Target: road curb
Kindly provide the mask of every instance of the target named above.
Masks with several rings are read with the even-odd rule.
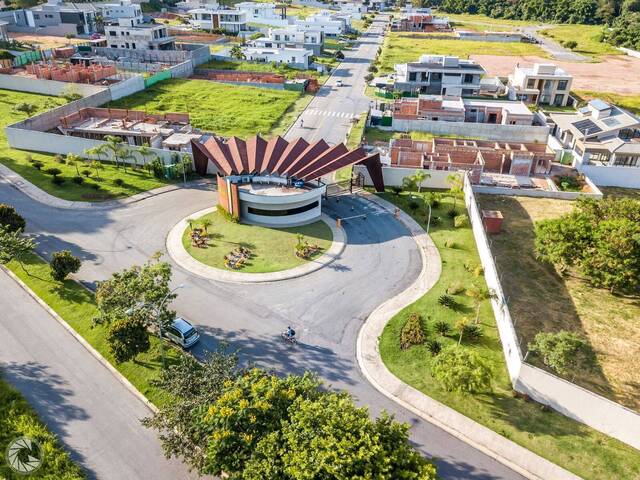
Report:
[[[358,333],[356,344],[356,356],[360,369],[367,380],[380,392],[403,407],[502,464],[531,480],[579,480],[579,477],[467,417],[453,409],[433,399],[402,381],[390,372],[382,361],[379,350],[379,338],[388,321],[397,313],[420,298],[436,284],[440,277],[441,265],[439,253],[436,246],[420,225],[404,212],[385,200],[367,193],[362,196],[392,213],[397,214],[398,218],[406,227],[419,248],[423,265],[420,275],[407,289],[377,307],[367,318]],[[435,257],[438,261],[432,262]]]
[[[331,246],[322,256],[305,264],[289,269],[276,272],[264,273],[246,273],[229,271],[207,265],[197,260],[188,253],[182,244],[182,236],[188,225],[187,219],[199,217],[215,211],[217,207],[211,207],[194,213],[177,223],[170,231],[166,239],[166,249],[171,259],[182,268],[190,273],[206,279],[228,283],[245,284],[268,283],[293,279],[308,275],[329,265],[339,258],[346,247],[347,239],[346,233],[342,227],[337,227],[335,220],[323,213],[320,220],[324,221],[332,231],[333,239]]]
[[[0,269],[6,273],[10,277],[60,324],[94,357],[131,393],[139,399],[152,413],[158,413],[158,408],[152,403],[125,377],[107,360],[86,340],[77,332],[56,312],[16,275],[4,265],[0,265]]]

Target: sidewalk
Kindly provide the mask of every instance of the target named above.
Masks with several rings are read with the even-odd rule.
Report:
[[[444,430],[526,477],[535,480],[580,480],[577,476],[552,463],[426,395],[395,377],[386,367],[381,358],[378,347],[378,341],[386,324],[395,314],[421,297],[438,282],[441,272],[441,260],[436,246],[420,225],[407,214],[400,210],[399,219],[409,230],[420,250],[423,262],[423,268],[418,278],[409,288],[381,305],[367,318],[358,335],[356,350],[357,360],[364,375],[373,386],[386,396],[410,411]],[[370,193],[363,196],[392,213],[396,211],[396,206]]]
[[[122,199],[104,202],[93,202],[73,201],[63,200],[48,193],[22,177],[18,174],[4,165],[0,164],[0,183],[8,183],[26,195],[34,200],[52,207],[64,209],[81,209],[100,210],[117,208],[144,200],[161,194],[188,187],[213,185],[213,182],[205,179],[200,179],[189,182],[185,185],[181,183],[157,188],[128,197]]]

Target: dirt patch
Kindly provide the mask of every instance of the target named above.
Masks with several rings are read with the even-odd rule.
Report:
[[[86,40],[80,39],[68,39],[64,37],[57,36],[39,35],[16,32],[11,32],[10,37],[21,42],[33,44],[39,48],[44,49],[57,48],[67,46],[71,44],[76,44],[86,42]]]
[[[583,62],[568,62],[555,60],[551,61],[542,57],[530,56],[506,56],[484,55],[471,55],[471,58],[479,62],[487,71],[489,75],[506,76],[512,73],[516,64],[525,65],[530,65],[534,63],[554,63],[574,76],[572,90],[593,90],[628,95],[637,94],[640,89],[640,59],[624,55],[610,55],[602,57],[602,61],[597,63]]]

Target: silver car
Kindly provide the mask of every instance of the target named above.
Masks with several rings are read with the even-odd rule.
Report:
[[[186,320],[184,318],[178,317],[173,322],[171,326],[164,332],[164,336],[183,348],[189,348],[199,341],[199,335],[196,329]]]

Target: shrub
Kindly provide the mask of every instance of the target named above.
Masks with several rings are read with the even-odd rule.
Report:
[[[529,343],[528,348],[531,353],[538,356],[542,359],[543,363],[559,374],[566,375],[570,373],[575,374],[577,370],[591,370],[595,364],[595,356],[592,349],[583,337],[573,332],[563,330],[555,333],[549,333],[541,332],[536,335],[533,342]]]
[[[465,214],[460,214],[454,217],[454,227],[457,228],[467,227],[469,224],[469,220],[467,215]]]
[[[95,183],[91,183],[90,186],[92,189],[96,190],[100,190],[101,186],[99,184]]]
[[[115,178],[113,181],[114,185],[119,186],[117,187],[122,187],[124,184],[125,183],[123,179],[119,178]]]
[[[430,222],[431,225],[435,226],[440,225],[442,221],[441,217],[437,216],[432,216]]]
[[[376,73],[378,70],[378,68],[374,65],[373,64],[369,66],[368,71],[372,73]]]
[[[90,177],[92,173],[91,170],[87,169],[83,169],[82,171],[81,169],[81,174],[88,178]]]
[[[432,356],[436,356],[440,353],[442,349],[442,345],[439,341],[434,339],[429,339],[426,344],[427,348]]]
[[[426,200],[429,205],[433,208],[437,208],[440,204],[441,200],[441,194],[437,192],[428,192],[426,196]]]
[[[53,167],[51,167],[44,170],[45,173],[53,176],[56,177],[56,176],[61,174],[62,172],[59,168]]]
[[[335,55],[334,55],[336,59],[341,60],[343,60],[345,57],[342,51],[341,50],[337,50],[339,51],[336,51]]]
[[[477,265],[473,270],[473,272],[472,272],[475,277],[479,277],[483,275],[484,273],[484,269],[482,265]]]
[[[75,176],[72,178],[72,182],[78,185],[80,185],[84,183],[84,178],[80,176]]]
[[[449,325],[446,321],[441,320],[434,323],[434,329],[439,335],[443,336],[447,336],[451,331],[451,329]]]
[[[61,185],[65,183],[65,179],[61,177],[55,176],[51,179],[51,180],[54,185]]]
[[[367,73],[364,78],[366,82],[369,82],[373,80],[374,79],[374,75],[371,73]]]
[[[417,201],[411,200],[408,204],[408,208],[413,211],[417,210],[418,209],[420,205]]]
[[[28,154],[26,156],[25,154],[25,159],[28,163],[32,163],[36,161],[32,156],[33,155]]]
[[[459,282],[454,282],[449,285],[449,286],[446,291],[448,295],[457,295],[462,293],[465,291],[465,287]]]
[[[414,345],[419,345],[425,342],[426,338],[420,315],[416,313],[412,313],[402,328],[400,335],[400,348],[404,350],[409,348]]]
[[[482,329],[479,325],[470,323],[462,323],[460,327],[461,332],[462,336],[462,340],[476,341],[482,337],[483,335]]]
[[[225,209],[220,205],[218,204],[216,207],[218,213],[223,216],[224,219],[228,221],[234,223],[238,223],[239,221],[239,217],[235,215],[233,215]]]
[[[69,250],[64,250],[59,252],[55,252],[52,256],[50,264],[52,278],[58,281],[62,281],[71,273],[77,272],[81,266],[81,262],[79,258],[75,257]]]
[[[54,161],[57,163],[61,164],[65,164],[66,162],[63,156],[59,154],[58,154],[54,156]]]
[[[485,360],[475,353],[459,346],[450,346],[442,351],[435,359],[432,365],[431,372],[433,376],[443,387],[446,391],[454,391],[462,393],[474,393],[489,390],[491,383],[491,370]]]
[[[17,212],[13,206],[5,204],[0,204],[0,225],[4,227],[9,232],[23,232],[26,225],[24,218],[19,214]]]
[[[391,190],[395,195],[399,195],[402,191],[402,188],[398,186],[393,186],[392,185]]]
[[[565,47],[572,50],[576,48],[578,44],[577,43],[576,41],[570,40],[569,41],[565,41],[564,44]]]
[[[447,211],[447,216],[451,218],[455,218],[458,214],[456,209],[453,208]]]
[[[445,307],[454,309],[457,305],[457,303],[454,298],[449,295],[445,294],[443,295],[442,295],[438,298],[438,302],[440,305]]]
[[[444,244],[446,248],[448,248],[455,249],[457,246],[456,242],[450,239],[447,239]]]
[[[44,165],[42,162],[38,161],[34,161],[32,164],[33,167],[38,170],[41,170]]]

